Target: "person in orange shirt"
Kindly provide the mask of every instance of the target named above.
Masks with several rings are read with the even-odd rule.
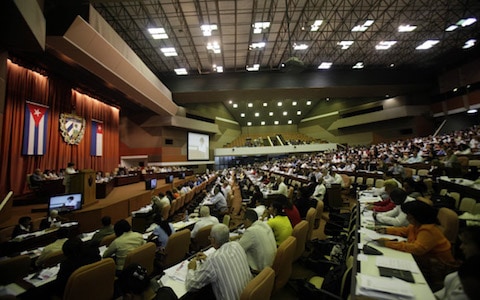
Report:
[[[430,284],[434,284],[439,278],[440,280],[457,265],[451,251],[451,244],[440,229],[436,226],[437,220],[437,211],[431,206],[421,201],[414,201],[406,202],[401,205],[402,211],[407,215],[407,219],[410,224],[406,227],[396,227],[378,228],[376,232],[406,237],[408,241],[396,241],[383,238],[376,241],[381,246],[382,246],[413,254],[419,266],[427,280]]]

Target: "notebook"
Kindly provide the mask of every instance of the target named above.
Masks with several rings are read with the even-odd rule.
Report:
[[[378,267],[379,269],[380,275],[386,277],[395,277],[403,280],[409,282],[413,283],[415,282],[412,274],[410,271],[394,269],[390,268],[382,267]]]

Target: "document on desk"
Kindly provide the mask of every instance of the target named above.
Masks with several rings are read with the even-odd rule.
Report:
[[[386,299],[391,300],[403,299],[407,300],[410,299],[414,299],[414,294],[410,284],[402,280],[398,279],[394,277],[391,278],[387,277],[377,277],[359,273],[357,276],[357,280],[356,295],[362,295],[367,296],[376,299]]]
[[[36,287],[38,287],[55,280],[60,267],[59,265],[53,267],[41,270],[41,272],[33,274],[34,275],[31,274],[24,278],[24,280],[33,285]]]
[[[400,270],[409,271],[413,273],[421,273],[421,272],[418,266],[414,260],[407,260],[390,257],[382,256],[381,257],[377,257],[376,262],[376,266],[379,267],[383,267],[387,268]]]
[[[383,238],[391,239],[391,240],[395,239],[399,241],[406,241],[407,239],[403,237],[387,234],[381,234],[373,230],[365,228],[361,228],[360,230],[359,228],[359,233],[361,233],[365,235],[365,239],[367,242]]]

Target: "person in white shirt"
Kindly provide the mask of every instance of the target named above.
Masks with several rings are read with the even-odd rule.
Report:
[[[251,209],[247,209],[244,216],[244,223],[246,230],[238,242],[246,252],[248,263],[251,269],[255,271],[259,271],[268,266],[272,266],[277,250],[276,241],[272,230],[270,226],[258,219],[257,213]]]
[[[407,215],[401,210],[401,204],[405,202],[415,201],[415,199],[411,197],[408,197],[407,192],[400,188],[395,188],[389,193],[390,199],[397,205],[392,209],[388,211],[384,212],[379,212],[381,213],[374,212],[373,215],[374,220],[383,224],[398,227],[404,227],[408,226],[409,222],[407,219]]]
[[[222,184],[222,185],[221,189],[224,196],[227,198],[231,191],[231,186],[229,185],[228,180],[225,179]]]
[[[74,167],[76,165],[72,162],[69,162],[65,171],[63,182],[62,182],[65,187],[65,193],[68,194],[70,193],[70,187],[71,175],[76,173],[76,171]]]
[[[278,177],[277,179],[278,189],[272,191],[272,194],[282,194],[288,197],[288,188],[284,181],[282,177]]]
[[[192,231],[191,232],[191,238],[195,238],[196,235],[198,231],[202,228],[210,225],[214,225],[219,223],[218,218],[215,217],[210,215],[210,210],[208,206],[201,206],[200,211],[200,217],[198,221],[196,222],[194,227]]]
[[[326,193],[326,188],[323,182],[323,178],[321,178],[317,180],[317,185],[316,185],[313,193],[312,196],[314,198],[318,201],[323,201],[324,197]]]
[[[204,253],[200,252],[188,263],[188,271],[185,282],[185,287],[187,291],[193,291],[198,290],[211,283],[216,300],[234,300],[239,299],[242,292],[252,277],[245,252],[238,242],[233,241],[229,242],[229,228],[224,224],[217,224],[212,227],[210,237],[212,246],[217,250],[207,257]],[[202,263],[198,268],[198,262]]]

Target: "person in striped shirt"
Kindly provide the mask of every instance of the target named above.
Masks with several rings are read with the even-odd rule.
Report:
[[[196,291],[209,284],[212,285],[213,292],[217,300],[234,300],[239,299],[243,290],[252,277],[245,252],[238,242],[235,241],[229,242],[229,228],[223,224],[217,224],[212,227],[210,236],[211,244],[217,251],[207,257],[204,253],[200,252],[189,262],[187,275],[185,285],[187,291]]]

